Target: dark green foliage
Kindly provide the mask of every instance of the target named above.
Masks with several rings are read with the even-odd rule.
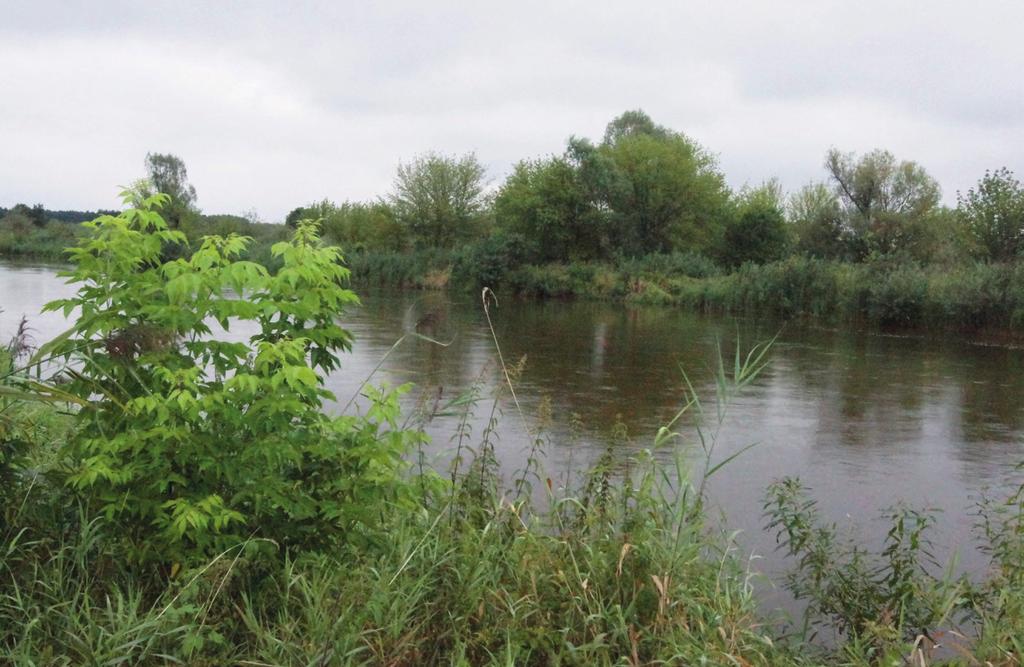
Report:
[[[80,223],[90,221],[101,215],[111,215],[116,214],[116,211],[110,210],[104,210],[91,211],[65,210],[45,210],[47,219],[65,223]]]
[[[721,258],[724,265],[734,268],[748,262],[763,264],[781,259],[786,255],[790,244],[790,235],[781,200],[781,191],[776,184],[770,183],[761,187],[741,193],[736,213],[726,223],[722,241]]]
[[[22,216],[37,227],[43,227],[46,223],[48,219],[47,214],[42,204],[37,204],[31,207],[24,204],[17,204],[11,210],[11,214]]]
[[[308,207],[299,206],[288,213],[283,223],[288,227],[293,228],[297,227],[298,221],[310,217],[308,211]]]
[[[446,273],[452,262],[452,253],[438,249],[428,248],[401,253],[368,251],[350,254],[347,259],[353,276],[353,280],[363,285],[421,288],[430,286],[426,283],[430,277]],[[448,284],[443,282],[433,287],[442,288]]]
[[[454,253],[451,270],[451,279],[457,286],[474,288],[483,287],[494,287],[505,283],[508,274],[513,268],[521,265],[528,253],[527,244],[522,236],[515,234],[496,233],[476,243],[465,246]]]
[[[608,211],[608,234],[611,245],[619,252],[631,256],[674,250],[709,252],[712,248],[727,210],[730,195],[713,156],[685,135],[650,125],[630,112],[629,117],[612,120],[605,141],[596,148],[582,141],[571,145],[571,150],[597,206]]]
[[[721,275],[721,269],[707,256],[695,253],[681,252],[662,254],[651,254],[635,259],[626,259],[619,262],[617,267],[626,279],[640,279],[661,278],[668,279],[681,277],[696,278],[705,278]]]
[[[528,251],[524,257],[531,263],[595,259],[602,254],[603,241],[607,230],[602,227],[603,216],[595,209],[576,166],[567,157],[556,157],[545,160],[519,162],[494,201],[495,220],[500,230],[520,236],[527,245]]]
[[[518,164],[495,200],[495,217],[499,227],[522,235],[530,245],[530,260],[534,263],[602,259],[623,255],[632,257],[673,251],[710,252],[728,209],[729,192],[712,156],[684,135],[654,124],[642,111],[630,111],[610,123],[600,146],[583,139],[571,138],[565,156]]]
[[[194,221],[199,213],[196,203],[197,197],[195,188],[189,183],[187,169],[182,159],[173,154],[147,153],[145,160],[146,176],[143,180],[136,182],[132,188],[133,200],[140,201],[161,193],[170,197],[163,211],[163,216],[171,229],[178,229]]]
[[[61,261],[65,259],[65,248],[74,244],[83,233],[82,227],[74,224],[51,223],[41,227],[32,224],[31,220],[20,214],[12,211],[0,219],[0,256],[27,259],[53,261]]]

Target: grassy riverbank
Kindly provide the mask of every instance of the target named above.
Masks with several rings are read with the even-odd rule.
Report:
[[[978,505],[980,535],[992,567],[972,580],[950,574],[930,559],[928,536],[934,516],[905,506],[891,509],[885,546],[875,554],[839,535],[796,480],[780,480],[766,489],[765,522],[796,565],[785,585],[807,607],[807,617],[786,623],[759,604],[748,562],[735,551],[729,533],[707,520],[706,487],[726,479],[730,457],[716,451],[716,434],[731,400],[770,362],[769,347],[719,363],[713,395],[689,394],[678,416],[647,443],[634,443],[618,428],[615,453],[571,477],[549,476],[541,463],[552,442],[549,410],[523,416],[534,442],[524,470],[503,470],[494,456],[496,417],[509,404],[518,373],[495,355],[506,384],[489,397],[476,387],[425,414],[401,414],[397,392],[363,387],[371,406],[364,415],[328,416],[324,375],[336,369],[351,337],[335,321],[354,299],[336,249],[322,244],[311,221],[300,223],[292,238],[272,247],[277,273],[242,259],[247,241],[236,237],[209,239],[186,259],[165,251],[186,240],[160,220],[158,195],[123,213],[92,224],[72,256],[77,295],[51,308],[82,313],[69,332],[33,353],[18,334],[0,354],[0,659],[9,664],[599,665],[689,664],[770,665],[1020,664],[1024,631],[1024,491]],[[424,422],[437,412],[461,416],[451,438],[453,467],[437,471],[419,465]],[[247,346],[219,340],[212,324],[240,321],[256,330]],[[58,384],[38,380],[30,371],[41,361],[68,364]],[[474,434],[465,426],[476,409],[491,415],[488,429]]]
[[[796,257],[761,265],[748,264],[733,272],[724,272],[709,260],[695,254],[658,255],[615,263],[587,263],[523,265],[482,260],[470,250],[460,253],[354,254],[349,257],[355,275],[368,284],[431,289],[477,289],[487,285],[498,291],[538,298],[578,298],[676,306],[699,311],[767,315],[784,319],[803,318],[834,324],[850,322],[878,327],[922,328],[967,331],[1024,332],[1024,264],[965,262],[945,267],[881,260],[861,264]]]
[[[831,324],[856,323],[875,327],[1010,333],[1024,332],[1024,264],[963,261],[943,266],[885,259],[855,263],[795,256],[764,264],[747,264],[734,271],[727,271],[705,256],[688,253],[658,254],[612,262],[526,264],[504,245],[484,241],[453,251],[435,249],[401,252],[354,251],[346,256],[357,284],[422,289],[477,290],[487,285],[497,292],[546,299],[577,298],[675,306],[697,311],[765,315],[783,319],[798,318]],[[51,262],[68,260],[66,249],[84,235],[81,225],[53,222],[44,227],[13,230],[0,228],[0,257],[18,260]],[[200,225],[185,230],[191,249],[200,247],[202,235],[236,233],[254,237],[244,256],[274,270],[278,265],[269,248],[288,235],[288,229],[278,225],[254,225],[239,218],[216,215]]]

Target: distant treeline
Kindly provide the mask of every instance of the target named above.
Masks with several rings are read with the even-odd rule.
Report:
[[[116,214],[118,211],[101,209],[93,210],[53,210],[47,209],[41,204],[37,204],[31,207],[25,204],[16,204],[10,208],[0,207],[0,218],[4,218],[11,213],[22,215],[34,223],[40,226],[49,221],[54,221],[66,223],[80,223],[92,220],[101,215],[108,214]]]
[[[681,253],[703,256],[722,270],[731,271],[745,264],[764,264],[795,256],[858,263],[879,260],[949,265],[967,261],[1016,261],[1024,247],[1024,191],[1012,172],[1004,168],[985,173],[975,187],[957,195],[956,207],[942,205],[940,185],[916,162],[898,159],[888,151],[876,150],[860,156],[831,148],[825,155],[823,179],[786,194],[775,179],[730,190],[713,154],[684,134],[659,125],[641,111],[630,111],[611,121],[599,142],[571,136],[563,153],[519,162],[505,181],[494,188],[476,157],[427,154],[399,166],[392,191],[373,201],[334,203],[328,199],[296,208],[286,218],[288,225],[303,217],[322,218],[325,232],[350,252],[404,253],[477,247],[482,254],[500,254],[505,267],[554,263],[619,262],[654,255]]]
[[[1024,249],[1024,189],[1008,168],[986,172],[972,189],[957,193],[955,207],[942,204],[940,186],[922,165],[878,149],[859,156],[832,148],[824,157],[822,178],[787,194],[776,180],[730,189],[713,153],[682,133],[658,124],[638,109],[612,119],[599,141],[570,136],[562,152],[517,163],[503,183],[492,183],[477,156],[426,153],[398,166],[391,190],[370,201],[317,201],[294,208],[280,226],[260,223],[255,215],[202,215],[181,158],[155,153],[146,157],[147,176],[129,188],[140,197],[163,191],[173,197],[163,216],[192,240],[206,234],[237,233],[255,236],[250,257],[274,267],[268,247],[303,218],[319,219],[326,239],[343,247],[357,281],[421,287],[493,287],[528,294],[612,298],[728,309],[765,307],[775,312],[865,316],[872,321],[920,323],[919,311],[942,323],[945,287],[932,289],[929,304],[918,308],[921,281],[906,281],[907,275],[932,276],[944,285],[943,275],[1016,275],[1016,270],[987,271],[987,265],[1015,267]],[[69,232],[45,230],[46,210],[22,206],[0,218],[0,255],[59,255]],[[984,324],[1024,321],[1015,287],[1003,280],[999,292],[957,296],[992,311],[953,319]],[[781,283],[755,296],[728,293],[726,286],[744,284],[754,275],[783,275],[797,281],[783,290]],[[860,275],[901,303],[868,308],[850,277]],[[715,280],[714,289],[696,290],[693,280]],[[807,300],[818,289],[833,296]],[[797,273],[812,282],[798,288]]]

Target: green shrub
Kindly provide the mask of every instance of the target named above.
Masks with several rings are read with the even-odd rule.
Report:
[[[711,259],[704,255],[692,252],[674,252],[672,253],[651,254],[640,258],[621,260],[618,265],[620,271],[628,278],[638,278],[647,276],[703,278],[720,275],[722,271]]]
[[[456,286],[465,288],[496,287],[505,282],[508,272],[521,264],[526,252],[525,240],[517,234],[497,233],[475,243],[465,245],[454,253],[452,265],[452,280]]]
[[[893,270],[885,270],[872,272],[867,299],[867,314],[871,320],[884,325],[914,325],[922,322],[928,290],[928,280],[922,270],[915,266],[900,266]]]
[[[826,521],[798,478],[785,478],[770,485],[765,503],[768,526],[793,563],[785,584],[797,599],[805,603],[804,626],[836,633],[833,641],[852,664],[928,664],[931,651],[938,643],[974,664],[1016,664],[1024,646],[1024,484],[1004,498],[984,498],[976,505],[978,542],[990,558],[989,574],[978,582],[965,575],[955,576],[933,558],[929,533],[935,522],[934,513],[900,505],[885,511],[882,518],[889,527],[882,548],[870,550],[851,537],[843,537],[835,524]]]
[[[307,547],[350,536],[375,519],[374,504],[403,490],[396,479],[407,444],[418,436],[394,428],[398,410],[395,394],[375,394],[368,418],[328,417],[322,412],[323,402],[334,397],[323,386],[324,374],[339,367],[337,353],[349,349],[350,335],[335,323],[339,313],[358,298],[343,286],[348,277],[338,249],[321,245],[314,221],[301,222],[291,241],[276,244],[272,251],[282,267],[273,277],[262,266],[239,259],[249,239],[235,235],[207,237],[189,259],[162,260],[165,246],[184,242],[182,232],[169,230],[158,211],[166,198],[159,194],[116,216],[103,216],[85,225],[92,233],[70,252],[75,267],[64,274],[80,286],[76,296],[49,304],[46,309],[81,312],[71,331],[46,349],[69,363],[67,390],[86,404],[76,413],[77,428],[66,446],[67,481],[85,501],[90,512],[102,512],[132,545],[131,557],[165,563],[205,556],[248,538],[272,537],[281,547]],[[248,342],[233,342],[217,335],[234,326],[249,326]]]

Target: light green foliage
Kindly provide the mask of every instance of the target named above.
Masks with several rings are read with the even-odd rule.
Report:
[[[333,206],[323,217],[323,234],[352,252],[376,251],[381,252],[397,252],[403,250],[408,244],[404,228],[397,220],[394,211],[390,205],[384,201],[366,202],[345,202],[338,206]]]
[[[487,203],[484,194],[484,181],[486,170],[472,153],[457,157],[428,153],[398,166],[390,201],[397,219],[417,246],[452,247],[459,243],[480,235]]]
[[[168,229],[158,210],[168,198],[160,193],[115,216],[104,216],[86,225],[93,233],[70,252],[74,267],[66,275],[81,287],[75,297],[49,304],[47,309],[81,313],[71,330],[46,348],[70,363],[68,391],[88,403],[77,413],[78,430],[67,445],[68,483],[135,542],[135,557],[164,561],[206,554],[249,537],[269,537],[284,547],[325,543],[373,519],[373,507],[393,490],[402,452],[415,434],[394,430],[397,409],[394,394],[376,394],[369,418],[331,418],[322,413],[323,401],[334,398],[323,386],[323,374],[339,367],[338,353],[349,348],[351,336],[335,322],[338,315],[358,298],[343,286],[349,277],[337,248],[322,246],[313,221],[300,221],[292,239],[272,246],[282,267],[272,276],[259,264],[238,260],[249,240],[244,236],[207,237],[189,259],[162,260],[166,245],[185,242],[182,232]],[[249,334],[247,342],[234,342],[223,337],[230,328]]]
[[[848,238],[848,243],[855,257],[862,258],[871,253],[886,254],[903,251],[930,233],[929,218],[939,202],[940,190],[936,181],[917,163],[910,161],[898,161],[889,151],[875,150],[858,158],[852,153],[844,154],[833,148],[827,155],[825,164],[843,213],[844,232]]]
[[[987,172],[974,188],[969,189],[966,194],[958,193],[957,213],[984,257],[996,261],[1005,261],[1018,257],[1024,248],[1024,191],[1019,180],[1005,167],[992,172]]]

